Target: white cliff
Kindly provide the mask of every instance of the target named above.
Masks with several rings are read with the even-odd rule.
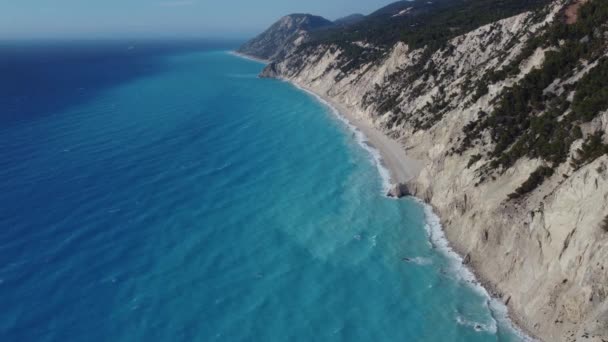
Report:
[[[455,249],[463,255],[491,292],[505,301],[518,324],[533,335],[545,341],[608,341],[608,234],[599,227],[608,213],[608,156],[604,155],[578,169],[566,162],[559,165],[553,175],[528,195],[518,200],[509,200],[508,196],[518,188],[543,161],[539,159],[522,158],[503,172],[485,173],[480,171],[489,160],[488,153],[494,145],[486,134],[464,151],[456,152],[463,139],[463,127],[479,117],[480,112],[490,113],[503,89],[515,84],[545,61],[546,50],[539,48],[518,64],[519,72],[490,85],[485,94],[476,97],[474,85],[489,72],[511,64],[525,47],[527,41],[560,15],[567,1],[555,1],[542,15],[528,12],[485,26],[451,40],[446,47],[426,57],[423,49],[414,50],[399,42],[378,61],[363,64],[345,72],[342,48],[334,45],[320,45],[270,64],[264,72],[263,76],[284,78],[339,103],[355,117],[375,127],[402,144],[408,155],[422,162],[423,168],[416,177],[408,182],[409,191],[432,205],[442,220],[446,235]],[[585,137],[599,129],[608,130],[608,112],[604,112],[583,128]],[[568,161],[572,160],[583,141],[583,136],[572,145]],[[578,68],[569,81],[579,79],[593,68]],[[423,58],[428,58],[423,71],[415,69]],[[470,158],[479,154],[478,161]]]

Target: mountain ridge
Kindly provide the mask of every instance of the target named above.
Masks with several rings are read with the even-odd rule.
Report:
[[[365,19],[366,16],[362,14],[356,13],[343,17],[339,18],[333,21],[335,25],[347,26],[350,25],[357,23]]]
[[[294,13],[283,17],[264,32],[246,43],[237,50],[237,52],[261,59],[266,60],[273,60],[285,55],[304,42],[312,31],[333,26],[334,23],[322,17],[309,14]]]

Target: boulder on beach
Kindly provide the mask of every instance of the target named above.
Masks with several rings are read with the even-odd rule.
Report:
[[[411,195],[406,185],[404,184],[397,184],[393,186],[390,189],[387,194],[388,197],[396,198],[400,198]]]

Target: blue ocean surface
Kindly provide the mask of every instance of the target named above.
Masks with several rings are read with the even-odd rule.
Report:
[[[500,306],[488,297],[445,246],[436,218],[416,199],[392,200],[383,196],[383,183],[373,159],[352,131],[315,98],[282,81],[256,78],[264,65],[228,54],[231,43],[204,42],[162,43],[97,42],[21,43],[0,43],[0,212],[0,341],[518,341],[522,338],[510,327]]]

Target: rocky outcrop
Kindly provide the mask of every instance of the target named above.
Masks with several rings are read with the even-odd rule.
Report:
[[[394,184],[390,189],[387,194],[388,197],[396,198],[400,198],[405,197],[410,195],[409,189],[408,188],[406,184]]]
[[[560,19],[571,0],[556,0],[543,11],[528,12],[484,26],[452,39],[443,48],[430,52],[425,49],[412,49],[404,43],[398,43],[376,60],[352,67],[343,47],[330,44],[320,44],[309,48],[303,53],[289,55],[269,65],[262,76],[284,78],[324,95],[341,104],[359,119],[364,120],[400,142],[409,155],[424,162],[425,166],[418,176],[407,184],[407,191],[431,204],[442,219],[446,234],[455,249],[467,257],[468,262],[493,293],[504,299],[517,322],[529,332],[545,341],[608,341],[608,233],[600,228],[608,212],[608,155],[602,155],[583,165],[573,165],[583,143],[595,131],[608,131],[608,110],[581,126],[582,134],[572,143],[565,162],[557,163],[552,174],[526,195],[516,199],[510,197],[538,167],[548,163],[540,157],[521,157],[510,166],[491,171],[492,151],[496,144],[488,131],[480,131],[478,138],[466,149],[461,148],[468,127],[495,109],[504,90],[517,84],[531,72],[542,66],[552,48],[539,47],[520,58],[531,40],[540,35],[549,23]],[[593,71],[593,66],[582,61],[565,79],[557,79],[546,89],[563,98],[573,98],[568,85]],[[497,73],[513,65],[515,71],[491,83],[485,83],[488,74]],[[392,195],[402,195],[400,187]]]
[[[333,26],[332,22],[324,18],[307,14],[292,14],[282,18],[267,30],[239,48],[237,52],[257,58],[267,60],[274,60],[286,55],[291,52],[298,46],[308,39],[309,33],[315,30]]]

